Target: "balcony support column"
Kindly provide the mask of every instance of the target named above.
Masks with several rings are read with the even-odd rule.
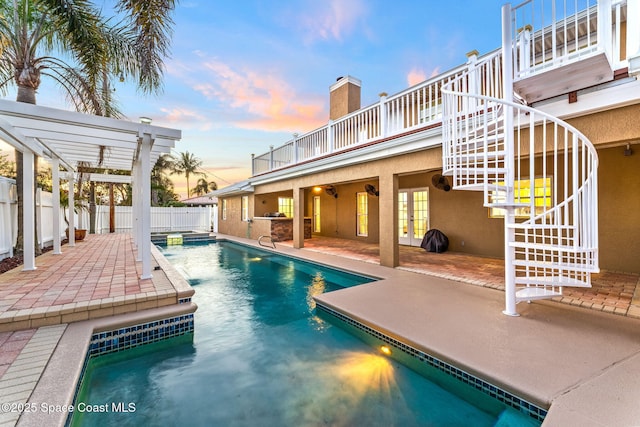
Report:
[[[393,268],[399,266],[398,220],[398,194],[399,180],[397,175],[393,174],[381,174],[379,177],[379,240],[380,265]]]
[[[293,248],[304,248],[304,197],[305,193],[304,188],[294,187],[293,192],[293,205],[294,210],[293,215]]]

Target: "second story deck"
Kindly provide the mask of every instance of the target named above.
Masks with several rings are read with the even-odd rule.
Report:
[[[512,34],[503,34],[503,44],[512,50],[511,56],[514,62],[513,86],[521,101],[529,104],[613,80],[617,71],[626,74],[630,56],[634,55],[635,33],[640,32],[640,17],[629,18],[627,3],[637,0],[577,0],[569,6],[559,0],[528,0],[510,9]],[[384,142],[409,134],[439,127],[442,121],[442,86],[461,75],[478,61],[493,57],[481,72],[482,81],[467,84],[478,84],[487,95],[503,97],[498,83],[501,79],[503,48],[479,57],[475,51],[467,55],[469,60],[464,64],[391,96],[381,94],[380,101],[329,122],[325,126],[302,135],[294,134],[292,139],[277,147],[273,147],[266,153],[252,157],[252,176],[258,176]]]

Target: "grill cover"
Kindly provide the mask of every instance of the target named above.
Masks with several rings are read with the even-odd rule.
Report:
[[[448,249],[449,241],[448,237],[438,229],[432,229],[426,232],[421,244],[421,245],[426,251],[440,253],[444,252]]]

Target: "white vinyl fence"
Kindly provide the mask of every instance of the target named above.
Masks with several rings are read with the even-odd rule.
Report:
[[[217,223],[216,219],[217,209],[211,206],[200,207],[151,207],[151,232],[196,231],[206,232],[217,229]],[[0,259],[13,256],[13,247],[15,246],[18,226],[15,180],[0,176]],[[42,247],[51,245],[53,241],[53,217],[52,194],[39,189],[36,196],[38,244]],[[115,206],[115,226],[118,233],[132,231],[132,206]],[[96,206],[96,233],[109,233],[109,206]],[[76,223],[79,228],[89,228],[89,215],[88,211],[83,211],[79,217],[76,213]],[[66,237],[64,231],[67,227],[64,217],[64,210],[61,209],[61,222],[62,238]]]
[[[180,231],[198,231],[207,232],[213,230],[213,219],[212,212],[215,210],[210,206],[201,206],[197,207],[151,207],[151,232]],[[129,232],[133,229],[132,206],[115,206],[115,232]],[[96,206],[96,233],[109,233],[109,206]],[[86,217],[85,224],[88,224],[88,213],[83,213]]]

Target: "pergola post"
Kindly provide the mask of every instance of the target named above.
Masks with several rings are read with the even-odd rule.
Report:
[[[69,171],[68,176],[68,210],[67,214],[68,218],[68,246],[71,247],[75,246],[75,215],[74,185],[75,174]]]
[[[26,148],[23,153],[23,192],[22,196],[23,204],[23,254],[24,260],[23,267],[23,271],[30,271],[36,269],[35,262],[35,209],[34,190],[35,186],[34,177],[34,153]]]
[[[140,196],[139,206],[140,212],[140,240],[138,244],[139,252],[142,252],[142,272],[141,279],[148,279],[152,278],[151,269],[151,251],[150,247],[151,243],[150,236],[150,204],[151,196],[150,185],[151,187],[150,178],[151,170],[150,159],[151,147],[153,142],[150,134],[145,133],[142,138],[140,154],[139,176]]]
[[[59,165],[59,160],[56,156],[51,159],[52,177],[52,204],[53,232],[53,254],[61,254],[61,241],[60,218],[60,188]]]
[[[140,221],[141,213],[140,209],[141,205],[141,197],[140,193],[141,185],[140,158],[138,157],[134,163],[133,167],[132,204],[132,213],[133,217],[132,222],[134,228],[133,233],[133,239],[136,249],[136,261],[142,261],[141,252],[141,232]]]

